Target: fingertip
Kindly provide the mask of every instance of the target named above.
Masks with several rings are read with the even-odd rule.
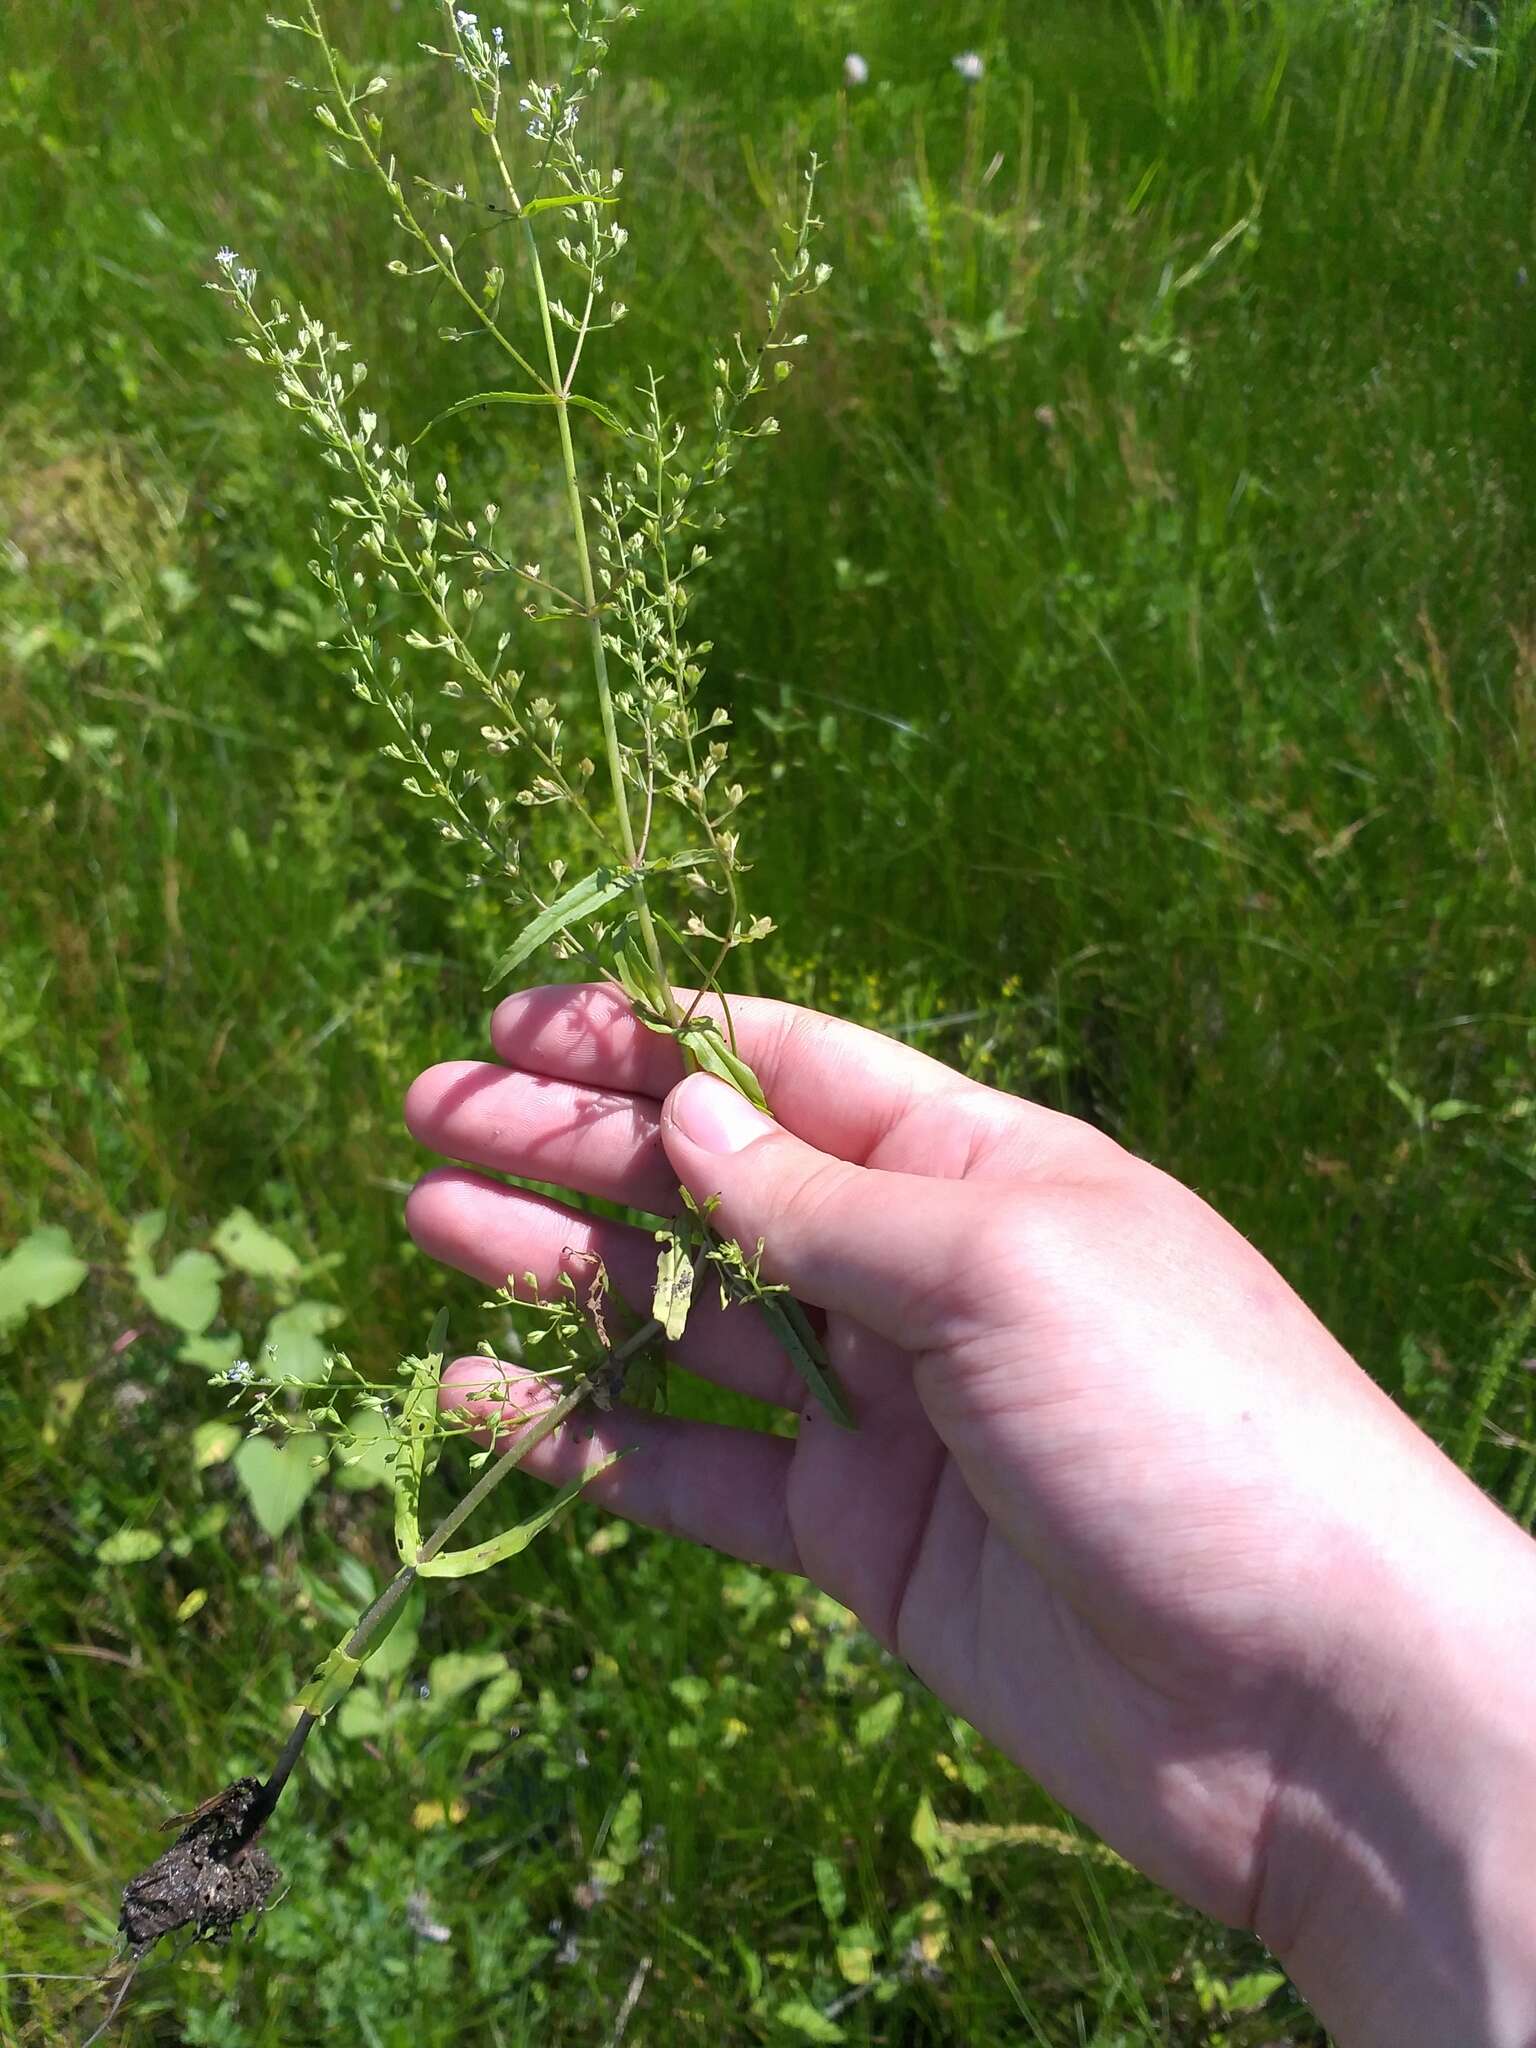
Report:
[[[780,1129],[776,1122],[727,1083],[708,1073],[698,1072],[687,1076],[667,1097],[663,1112],[663,1128],[679,1134],[686,1143],[712,1155],[736,1153]]]
[[[465,1062],[440,1062],[422,1071],[409,1085],[402,1102],[403,1119],[410,1134],[418,1143],[432,1144],[432,1132],[447,1091],[473,1064]]]

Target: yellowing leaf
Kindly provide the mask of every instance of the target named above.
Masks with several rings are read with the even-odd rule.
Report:
[[[442,1800],[419,1801],[413,1809],[412,1818],[414,1827],[419,1831],[426,1832],[450,1823],[459,1824],[467,1817],[469,1809],[466,1801],[461,1798],[456,1798],[446,1805]]]
[[[231,1420],[220,1418],[200,1424],[193,1432],[192,1447],[194,1470],[201,1471],[225,1462],[231,1457],[241,1441],[241,1431],[239,1425]]]

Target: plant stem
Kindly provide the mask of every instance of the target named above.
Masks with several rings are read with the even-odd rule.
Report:
[[[523,223],[548,359],[550,384],[559,432],[569,512],[576,551],[609,775],[621,838],[629,867],[637,872],[634,886],[637,919],[646,954],[664,993],[670,1022],[679,1023],[680,1015],[663,959],[641,876],[624,775],[603,632],[569,416],[569,407],[537,237],[530,222]]]
[[[541,1414],[480,1477],[425,1541],[417,1557],[417,1567],[431,1562],[462,1524],[511,1471],[521,1464],[536,1446],[550,1436],[585,1402],[592,1390],[592,1381],[583,1375],[563,1398]],[[349,1648],[349,1654],[359,1654]]]
[[[522,1464],[532,1451],[567,1421],[592,1396],[597,1382],[583,1374],[566,1394],[517,1435],[512,1443],[454,1506],[423,1543],[414,1562],[403,1566],[362,1614],[342,1646],[345,1656],[361,1664],[415,1583],[421,1566],[435,1558],[454,1534],[510,1472]],[[271,1815],[319,1717],[305,1710],[299,1714],[271,1774],[252,1805],[245,1824],[245,1840],[252,1840]],[[609,1370],[622,1365],[662,1335],[662,1326],[653,1318],[609,1354],[604,1362]]]

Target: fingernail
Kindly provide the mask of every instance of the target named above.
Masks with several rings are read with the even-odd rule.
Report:
[[[721,1154],[738,1152],[777,1128],[773,1119],[765,1115],[728,1084],[708,1074],[696,1073],[679,1085],[670,1098],[668,1113],[671,1121],[689,1140],[710,1153]]]

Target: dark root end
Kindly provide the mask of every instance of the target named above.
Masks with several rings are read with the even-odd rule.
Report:
[[[263,1907],[280,1878],[276,1864],[254,1839],[266,1814],[261,1809],[262,1786],[255,1778],[238,1779],[191,1814],[178,1817],[186,1823],[172,1847],[125,1886],[118,1925],[132,1951],[140,1956],[161,1938],[190,1928],[197,1939],[224,1940],[239,1922]]]

